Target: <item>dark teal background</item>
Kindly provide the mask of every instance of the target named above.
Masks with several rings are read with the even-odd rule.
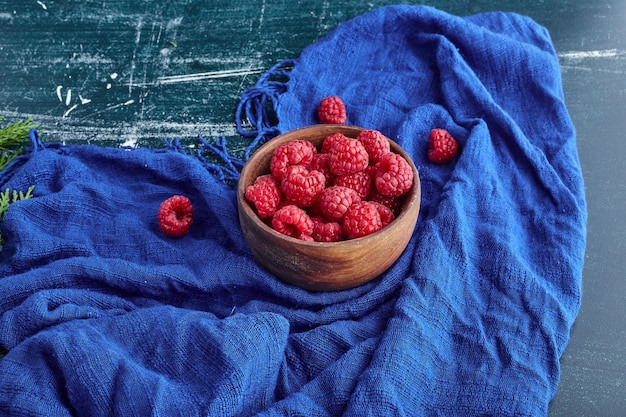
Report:
[[[190,143],[200,134],[208,138],[225,135],[233,152],[240,153],[246,143],[236,134],[234,113],[241,93],[255,82],[259,75],[279,60],[297,57],[303,48],[319,39],[342,22],[377,7],[397,3],[392,1],[328,1],[232,0],[210,1],[177,0],[156,2],[123,0],[101,1],[4,1],[0,1],[0,113],[8,122],[31,117],[42,126],[42,140],[117,146],[161,147],[164,138],[179,137]],[[517,12],[529,16],[548,29],[560,59],[566,101],[576,128],[589,209],[588,246],[583,282],[583,305],[573,329],[571,341],[562,358],[562,382],[550,409],[550,416],[626,416],[626,328],[623,323],[626,312],[625,242],[626,225],[622,217],[626,201],[626,142],[626,2],[619,0],[592,2],[579,0],[551,1],[440,0],[412,4],[427,4],[460,16],[496,10]]]

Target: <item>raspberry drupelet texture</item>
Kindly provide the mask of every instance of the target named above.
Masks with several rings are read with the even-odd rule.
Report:
[[[375,204],[367,201],[362,201],[353,204],[349,207],[344,216],[342,225],[344,233],[349,239],[352,239],[367,236],[380,230],[383,226],[380,214]]]
[[[286,205],[276,211],[272,219],[272,228],[285,235],[308,241],[312,240],[311,234],[312,234],[314,225],[313,222],[307,213],[302,209],[294,205]]]
[[[318,201],[325,188],[325,178],[324,174],[318,171],[309,169],[300,165],[293,165],[287,168],[285,175],[281,183],[281,189],[285,197],[294,204],[299,207],[310,207]]]
[[[373,164],[379,161],[382,156],[390,151],[390,146],[389,142],[379,131],[373,130],[364,130],[359,133],[356,139],[360,141],[364,146],[369,156],[370,162]]]
[[[335,185],[343,186],[355,190],[359,195],[362,200],[365,200],[371,192],[372,184],[372,179],[369,173],[364,170],[354,173],[342,175],[335,178]]]
[[[327,188],[321,194],[319,202],[319,207],[325,217],[330,220],[335,221],[341,220],[351,205],[362,200],[361,199],[357,192],[349,188],[335,185]]]
[[[294,165],[301,165],[306,166],[310,165],[317,150],[311,142],[304,140],[296,140],[282,144],[273,153],[270,163],[270,171],[279,182],[284,176],[288,167]]]
[[[326,153],[317,153],[313,158],[309,168],[323,173],[326,179],[326,186],[329,186],[334,183],[335,176],[331,173],[329,163],[330,154]]]
[[[381,195],[376,188],[377,187],[372,187],[371,193],[366,200],[379,203],[387,207],[396,215],[400,212],[400,203],[401,202],[400,197]]]
[[[321,124],[345,124],[347,119],[345,105],[339,96],[329,96],[321,100],[318,109],[318,118]]]
[[[281,200],[281,193],[279,184],[271,174],[268,174],[257,177],[254,183],[246,188],[245,197],[249,202],[253,203],[260,218],[267,218],[273,215]]]
[[[341,133],[334,133],[325,137],[322,143],[321,152],[321,153],[326,154],[330,153],[331,149],[339,142],[345,139],[350,139],[350,138]]]
[[[413,171],[407,161],[400,155],[390,152],[382,157],[376,165],[376,169],[375,186],[379,193],[388,196],[400,196],[406,193],[412,187],[413,181]]]
[[[171,237],[182,237],[187,233],[193,221],[193,207],[191,202],[186,196],[176,195],[169,198],[162,203],[158,211],[157,218],[159,225],[161,231]]]
[[[454,158],[458,150],[458,142],[444,129],[433,129],[429,135],[429,145],[428,156],[431,161],[435,163],[442,164],[449,162]]]
[[[312,236],[314,241],[321,242],[337,242],[343,240],[343,230],[341,224],[337,222],[329,222],[325,221],[322,217],[317,216],[312,218],[314,225]]]
[[[370,203],[374,204],[380,215],[382,224],[382,227],[384,227],[391,223],[395,218],[394,214],[390,208],[381,203],[376,202],[372,202]]]
[[[365,148],[361,142],[355,139],[349,138],[341,138],[331,148],[329,152],[330,156],[329,163],[330,169],[333,174],[338,176],[358,172],[363,170],[369,165],[369,157]]]

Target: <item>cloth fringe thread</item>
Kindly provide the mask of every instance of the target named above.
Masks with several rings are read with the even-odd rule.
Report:
[[[202,145],[198,148],[187,146],[182,146],[180,138],[165,140],[167,149],[196,157],[211,174],[219,180],[228,185],[232,185],[238,181],[240,172],[245,163],[242,159],[230,154],[227,147],[227,141],[224,136],[216,138],[215,143],[211,144],[203,137],[199,135],[198,139]],[[214,160],[217,162],[210,162]]]
[[[216,138],[215,144],[211,144],[201,136],[198,138],[202,146],[194,152],[192,148],[181,145],[180,139],[166,140],[166,146],[171,150],[193,155],[218,179],[227,184],[231,185],[238,181],[241,170],[254,151],[263,144],[280,133],[276,125],[277,121],[273,122],[268,112],[270,103],[275,115],[278,97],[286,91],[289,78],[289,73],[295,64],[295,60],[284,60],[277,63],[261,76],[255,85],[243,92],[236,111],[236,120],[237,132],[245,138],[253,138],[245,150],[244,157],[240,158],[230,154],[227,145],[227,141],[225,137]],[[211,162],[205,158],[207,151],[218,163]]]
[[[279,62],[262,75],[254,86],[248,89],[243,93],[236,112],[237,133],[245,137],[254,138],[246,150],[244,160],[247,161],[254,150],[267,141],[281,133],[272,122],[267,110],[270,103],[275,114],[277,113],[276,107],[279,96],[286,91],[290,73],[296,61],[291,59]]]

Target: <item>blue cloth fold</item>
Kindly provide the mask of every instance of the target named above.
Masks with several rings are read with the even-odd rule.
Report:
[[[251,151],[278,133],[315,123],[315,111],[321,97],[338,94],[348,106],[348,123],[379,130],[400,144],[415,161],[422,183],[422,204],[418,223],[406,251],[386,273],[365,285],[345,291],[313,293],[283,283],[259,266],[249,251],[238,225],[235,190],[228,183],[240,161],[227,155],[227,171],[178,149],[158,150],[49,145],[18,159],[0,176],[0,189],[24,190],[35,184],[34,198],[13,203],[0,224],[5,244],[0,255],[0,348],[7,353],[0,361],[0,414],[10,416],[126,416],[130,415],[205,416],[544,416],[559,382],[559,363],[580,305],[586,219],[585,198],[573,127],[564,103],[558,60],[546,30],[524,16],[493,12],[462,18],[425,6],[388,6],[345,22],[293,60],[280,62],[243,95],[237,114],[239,127],[250,126]],[[155,215],[161,202],[175,193],[188,196],[194,205],[194,223],[185,238],[171,239],[160,232]],[[428,132],[443,127],[459,140],[460,153],[450,164],[434,165],[427,158]],[[224,141],[211,145],[203,139],[205,147],[223,155]],[[273,104],[278,124],[265,111]]]

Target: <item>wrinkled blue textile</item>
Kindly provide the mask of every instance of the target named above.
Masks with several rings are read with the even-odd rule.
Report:
[[[235,190],[198,158],[169,150],[132,150],[77,146],[38,146],[3,172],[0,189],[24,190],[35,184],[34,198],[12,204],[1,224],[4,246],[0,255],[0,347],[7,353],[0,362],[0,416],[543,416],[559,382],[559,363],[580,305],[586,218],[584,193],[573,127],[564,103],[558,61],[547,31],[529,19],[515,14],[491,13],[461,18],[421,5],[380,8],[342,24],[295,59],[279,63],[243,95],[237,118],[253,148],[281,132],[315,123],[316,104],[327,95],[340,95],[347,105],[348,123],[379,130],[399,143],[413,158],[422,180],[422,203],[419,221],[407,249],[390,270],[368,284],[346,291],[313,293],[282,283],[254,262],[238,225]],[[175,240],[160,233],[155,215],[161,202],[175,193],[189,196],[195,208],[195,221],[187,236]],[[428,132],[436,127],[448,129],[459,141],[460,153],[450,164],[436,165],[427,160]],[[278,126],[265,110],[273,103]]]

